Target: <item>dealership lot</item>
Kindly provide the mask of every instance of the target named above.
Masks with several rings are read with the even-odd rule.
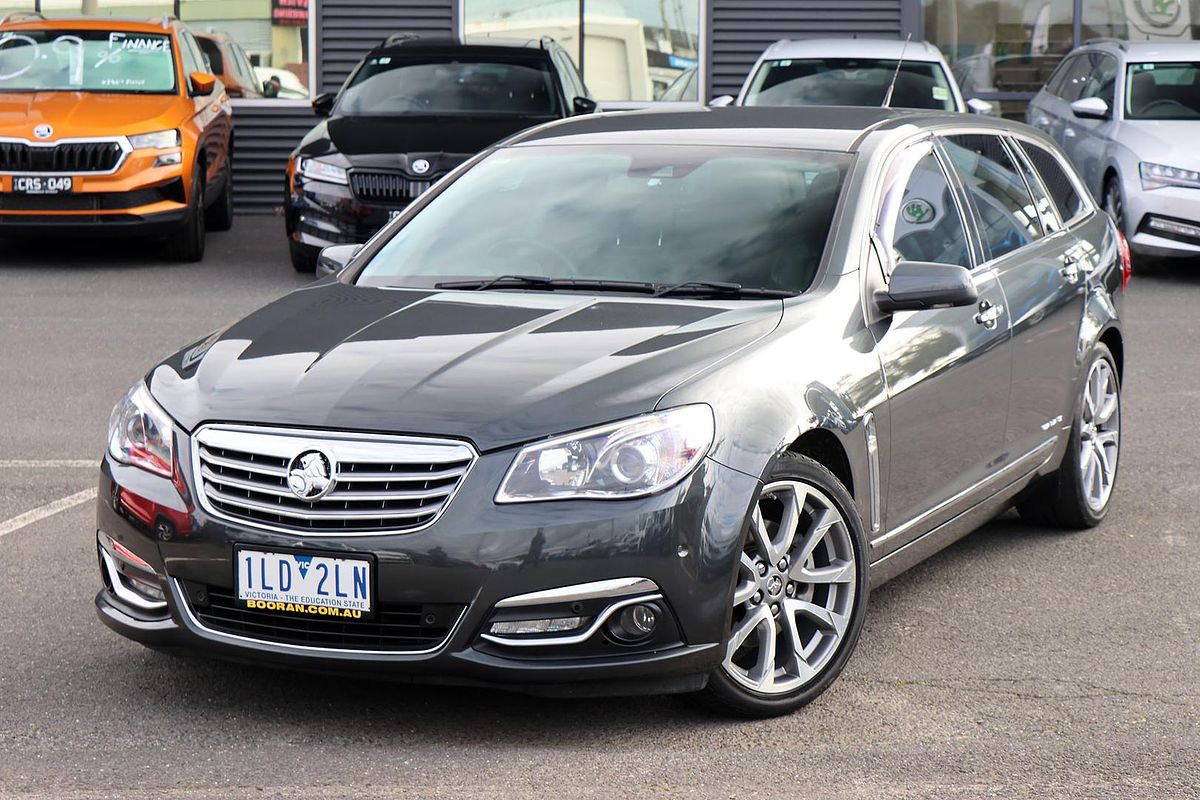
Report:
[[[305,281],[289,266],[279,219],[242,216],[231,233],[210,235],[208,257],[199,265],[166,264],[136,242],[0,244],[0,579],[0,797],[523,797],[532,796],[829,797],[1194,797],[1200,782],[1200,591],[1197,587],[1200,450],[1188,432],[1200,398],[1195,298],[1200,296],[1200,263],[1137,274],[1129,298],[1125,446],[1117,501],[1105,524],[1083,535],[1039,531],[1006,516],[874,593],[860,649],[839,681],[818,702],[792,717],[752,723],[715,719],[677,699],[550,701],[478,690],[414,688],[160,656],[116,636],[96,621],[91,602],[96,589],[93,510],[87,501],[37,520],[49,505],[91,487],[112,402],[156,359]],[[27,513],[22,528],[5,523]]]

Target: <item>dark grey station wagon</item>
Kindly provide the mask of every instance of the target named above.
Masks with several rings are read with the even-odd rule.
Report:
[[[842,108],[744,109],[592,116],[542,126],[491,148],[449,175],[365,245],[330,248],[321,257],[330,275],[187,347],[152,369],[113,410],[98,499],[99,617],[114,630],[149,646],[310,669],[433,682],[483,684],[558,695],[695,692],[723,710],[757,717],[789,712],[818,696],[842,670],[862,629],[869,591],[1013,505],[1033,523],[1084,529],[1101,522],[1112,500],[1120,447],[1123,288],[1131,272],[1126,244],[1051,141],[1024,125],[941,113]]]

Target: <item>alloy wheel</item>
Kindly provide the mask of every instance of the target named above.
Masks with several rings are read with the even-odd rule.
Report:
[[[783,480],[766,485],[758,502],[742,556],[733,601],[732,627],[722,668],[735,682],[754,692],[774,696],[795,692],[814,680],[840,649],[853,614],[858,570],[848,525],[834,503],[819,488],[797,480]]]
[[[1100,358],[1094,362],[1089,371],[1084,389],[1080,436],[1080,476],[1084,498],[1093,512],[1101,512],[1109,501],[1115,480],[1120,440],[1120,403],[1119,386],[1112,367],[1106,359]]]

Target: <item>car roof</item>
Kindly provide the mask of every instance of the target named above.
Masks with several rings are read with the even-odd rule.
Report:
[[[799,40],[782,40],[772,45],[764,52],[763,57],[772,59],[785,58],[862,58],[899,59],[902,53],[905,60],[932,62],[939,62],[943,59],[938,49],[926,41],[906,41],[893,39],[857,38],[814,38]]]
[[[65,29],[88,30],[114,30],[143,33],[160,33],[172,31],[179,21],[171,17],[160,17],[148,20],[144,18],[132,19],[112,17],[43,18],[31,15],[22,15],[18,18],[0,22],[0,28],[7,30],[56,30]]]
[[[1099,39],[1085,42],[1081,49],[1099,49],[1120,51],[1125,59],[1131,61],[1138,61],[1164,59],[1200,59],[1200,42],[1192,40],[1151,40],[1133,41],[1113,39]]]
[[[648,144],[745,146],[818,149],[856,152],[866,133],[908,126],[923,127],[943,125],[995,128],[1002,133],[1011,129],[1012,123],[982,118],[966,120],[957,112],[842,106],[767,107],[735,107],[711,108],[698,106],[684,109],[612,112],[578,116],[547,124],[516,135],[505,142],[506,147],[536,144]]]
[[[447,36],[432,36],[408,35],[401,33],[390,36],[373,49],[371,53],[400,53],[431,52],[442,53],[449,52],[460,53],[467,51],[475,55],[509,55],[516,54],[529,55],[530,51],[539,52],[546,49],[543,39],[533,38],[528,39],[481,36],[470,36],[462,38]]]

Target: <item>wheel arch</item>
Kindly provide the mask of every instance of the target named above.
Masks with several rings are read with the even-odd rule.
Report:
[[[786,451],[807,457],[819,463],[831,472],[843,485],[852,498],[856,497],[854,476],[849,456],[838,435],[828,428],[816,427],[803,433],[786,447]]]
[[[1107,346],[1113,356],[1117,370],[1118,378],[1123,386],[1124,380],[1124,346],[1123,337],[1119,329],[1114,326],[1110,326],[1101,333],[1097,341]]]

